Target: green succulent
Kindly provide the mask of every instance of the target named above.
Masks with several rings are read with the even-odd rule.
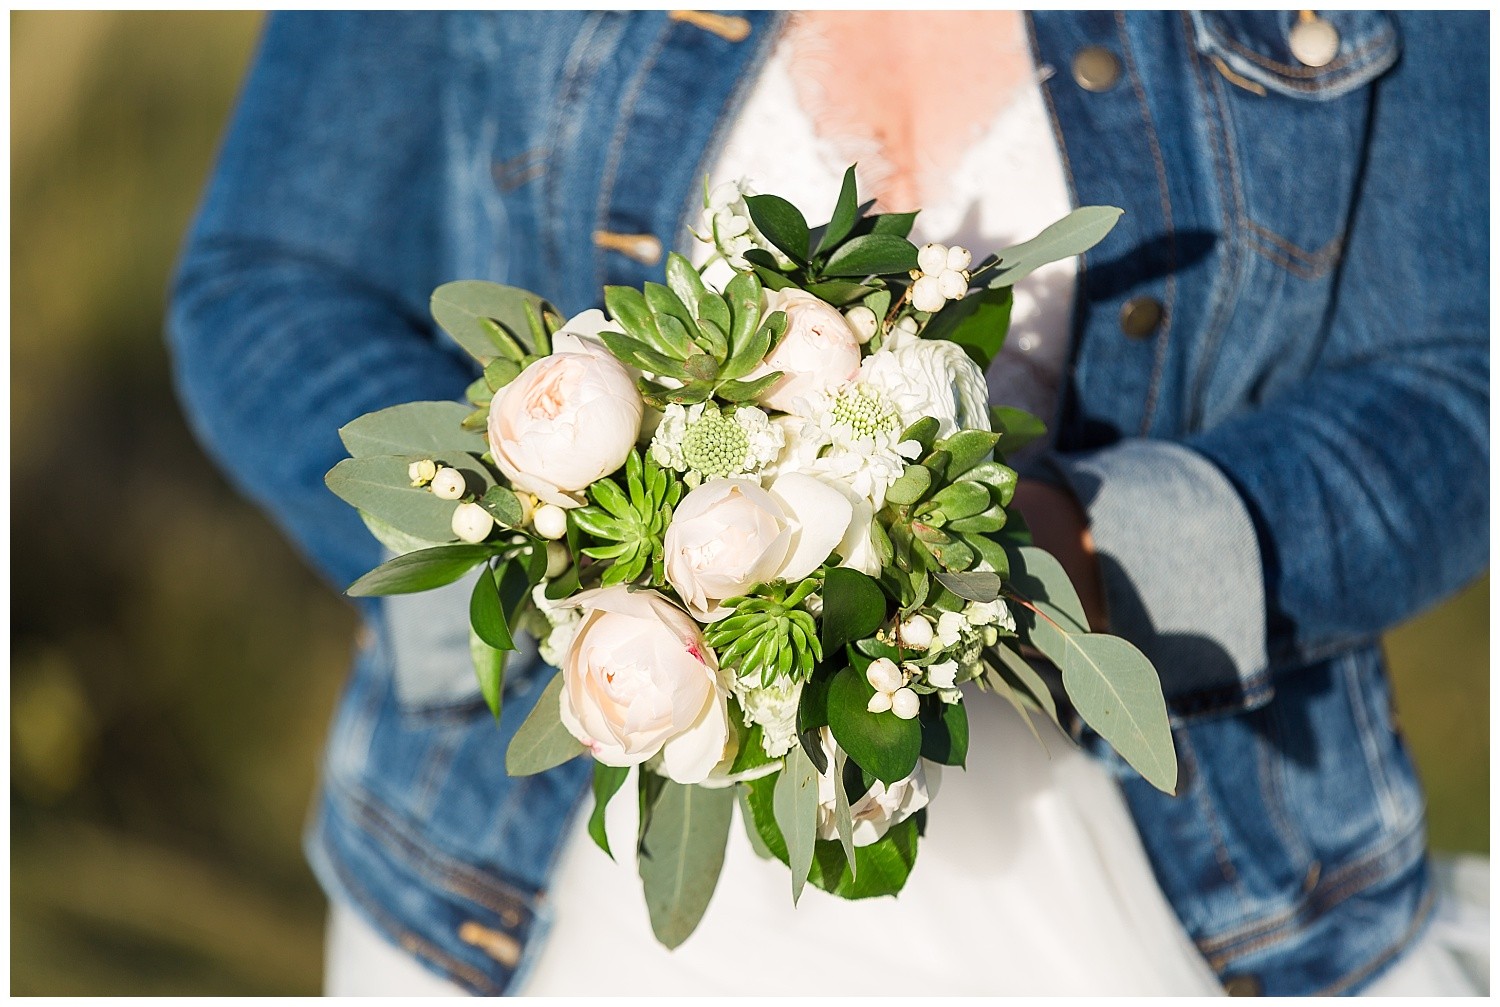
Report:
[[[648,457],[643,461],[639,452],[632,451],[625,463],[626,490],[612,479],[603,478],[590,485],[588,492],[593,505],[568,510],[569,519],[576,528],[601,544],[583,548],[582,554],[593,559],[611,561],[603,573],[601,583],[605,586],[637,582],[650,567],[652,584],[663,585],[662,557],[664,533],[683,491],[683,485],[674,474],[663,469]]]
[[[1004,527],[1017,482],[1017,472],[992,458],[1000,435],[978,430],[964,430],[937,441],[938,421],[929,417],[914,424],[901,437],[921,443],[925,453],[889,488],[872,536],[883,565],[905,604],[910,604],[930,575],[939,572],[958,573],[976,568],[982,561],[1003,577],[1009,571],[1004,549],[987,535]]]
[[[733,615],[705,627],[705,638],[716,651],[721,667],[734,670],[736,676],[759,671],[763,685],[768,685],[778,678],[809,679],[816,664],[822,660],[822,650],[812,615],[799,607],[818,587],[817,578],[807,578],[793,587],[782,581],[757,586],[751,594],[725,599],[722,605],[733,610]]]
[[[671,253],[666,266],[667,285],[646,282],[643,291],[621,286],[605,287],[605,306],[623,332],[603,331],[599,336],[617,358],[653,375],[682,383],[673,388],[643,377],[638,385],[648,404],[660,409],[671,403],[690,405],[716,398],[731,403],[750,401],[782,376],[778,371],[753,380],[745,379],[762,361],[785,330],[786,315],[779,311],[762,318],[762,285],[753,273],[737,274],[721,295],[708,289],[695,269],[682,256]]]

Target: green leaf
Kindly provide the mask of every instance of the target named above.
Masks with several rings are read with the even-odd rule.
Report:
[[[1046,436],[1047,428],[1041,419],[1021,409],[1003,406],[992,406],[990,411],[992,428],[1001,434],[999,445],[1002,451],[1009,453],[1014,452]]]
[[[747,260],[753,263],[754,274],[764,286],[772,290],[781,290],[798,287],[797,283],[783,275],[776,269],[754,259],[759,249],[751,249],[744,254]],[[771,258],[770,253],[760,254],[766,258]]]
[[[588,832],[598,846],[613,859],[605,827],[605,817],[608,804],[629,777],[630,767],[609,766],[596,762],[594,766],[592,788],[595,803],[588,824]]]
[[[483,435],[463,430],[459,425],[470,410],[465,404],[443,401],[406,403],[366,414],[340,428],[339,436],[352,457],[391,455],[430,457],[435,454],[483,454],[489,447]]]
[[[835,826],[840,845],[851,872],[852,877],[857,870],[858,858],[852,835],[853,826],[849,798],[844,778],[846,769],[849,765],[846,753],[842,749],[835,747],[833,774],[835,802],[834,815]]]
[[[502,340],[497,340],[493,326],[496,322],[505,335],[518,341],[530,343],[526,307],[530,305],[539,312],[551,309],[550,305],[536,294],[520,289],[486,281],[465,280],[443,284],[433,292],[430,303],[431,311],[439,326],[466,351],[483,363],[505,351]],[[540,347],[526,346],[531,353],[539,353]]]
[[[992,457],[999,435],[981,430],[961,430],[937,444],[939,449],[949,454],[949,460],[944,471],[949,481],[955,481],[970,469]]]
[[[718,297],[707,290],[698,272],[687,259],[675,252],[670,252],[667,256],[665,272],[668,286],[671,290],[694,317],[701,318],[704,314],[702,302],[718,301]]]
[[[904,238],[908,236],[918,214],[918,210],[909,212],[881,214],[874,218],[871,233],[877,235],[892,235]]]
[[[1177,762],[1159,676],[1149,660],[1133,645],[1118,637],[1088,633],[1065,613],[1048,603],[1032,601],[1032,607],[1018,606],[1015,614],[1024,638],[1061,669],[1063,687],[1078,714],[1151,784],[1169,795],[1174,792],[1177,779]]]
[[[1000,252],[1000,271],[986,281],[988,287],[1012,286],[1043,265],[1083,253],[1101,241],[1116,224],[1123,211],[1118,208],[1106,206],[1088,206],[1078,208],[1061,220],[1049,226],[1034,238]]]
[[[785,756],[782,770],[778,772],[773,794],[773,810],[776,822],[787,844],[794,905],[798,902],[811,866],[817,834],[818,808],[818,771],[801,745],[796,745]]]
[[[490,646],[476,634],[471,625],[469,633],[470,652],[481,693],[498,724],[501,715],[503,695],[503,678],[507,652]]]
[[[426,541],[451,542],[455,537],[451,525],[455,501],[441,499],[425,487],[411,487],[408,467],[415,457],[381,455],[344,459],[324,477],[328,488],[347,503],[404,533]],[[496,481],[487,468],[472,455],[455,452],[442,452],[432,459],[463,472],[469,493],[482,494]]]
[[[930,505],[936,505],[950,522],[974,516],[988,509],[991,504],[991,494],[985,486],[972,481],[960,481],[951,484],[934,495]]]
[[[508,626],[495,579],[488,567],[482,569],[476,580],[470,599],[470,623],[474,633],[488,645],[497,649],[507,651],[516,649]]]
[[[395,557],[356,580],[345,592],[351,596],[360,597],[420,592],[452,583],[494,553],[490,546],[465,544],[440,546]]]
[[[811,284],[804,288],[810,293],[836,307],[841,308],[846,306],[870,293],[873,288],[851,280],[835,279]]]
[[[872,234],[855,237],[843,245],[831,256],[823,271],[825,275],[839,277],[862,277],[874,275],[904,274],[917,267],[917,248],[908,239],[892,234]]]
[[[511,528],[520,527],[524,519],[524,512],[516,493],[507,487],[497,484],[489,488],[477,502],[501,524]]]
[[[724,297],[730,309],[732,321],[729,332],[732,357],[739,356],[760,325],[763,287],[754,274],[738,273],[726,284]]]
[[[779,196],[769,195],[752,195],[744,197],[752,220],[759,231],[774,245],[796,263],[805,264],[808,259],[810,238],[808,225],[802,214],[793,204]]]
[[[993,648],[995,654],[1000,658],[1007,676],[1014,678],[1042,711],[1048,716],[1064,735],[1068,734],[1060,721],[1054,697],[1042,677],[1025,658],[1008,646],[1000,645]]]
[[[1016,592],[1033,602],[1045,602],[1058,609],[1082,631],[1090,630],[1083,606],[1071,581],[1061,564],[1048,552],[1032,545],[1006,549],[1010,567],[1010,585]]]
[[[837,742],[859,766],[887,784],[894,783],[909,775],[916,765],[921,752],[922,730],[917,720],[903,720],[889,712],[874,715],[866,707],[874,691],[861,673],[852,668],[846,668],[835,675],[829,685],[828,702],[829,725]]]
[[[626,335],[650,349],[664,354],[669,351],[658,330],[653,316],[643,294],[634,288],[621,286],[605,286],[603,290],[606,309],[610,316]]]
[[[969,724],[966,710],[962,702],[949,704],[944,702],[933,703],[929,701],[923,703],[918,719],[921,725],[922,735],[921,753],[923,758],[945,765],[964,766],[969,745]]]
[[[920,444],[924,452],[931,451],[941,427],[939,422],[935,417],[926,416],[912,423],[900,436],[901,441],[913,440]]]
[[[647,281],[643,289],[646,302],[657,324],[658,331],[674,357],[683,358],[694,352],[692,336],[697,333],[697,326],[690,311],[669,287]]]
[[[996,289],[986,288],[968,295],[961,300],[950,302],[931,319],[923,332],[923,338],[948,340],[962,347],[982,370],[987,370],[994,358],[1000,351],[1008,332],[1013,300],[1010,286]]]
[[[839,195],[832,215],[815,252],[819,254],[835,247],[850,233],[857,219],[858,205],[856,189],[855,168],[851,165],[844,174]]]
[[[492,392],[497,392],[501,390],[518,376],[522,369],[520,364],[506,357],[497,357],[484,366],[484,374],[482,379]]]
[[[677,377],[684,376],[680,360],[650,347],[636,338],[607,330],[599,332],[598,337],[615,357],[626,363],[655,374]]]
[[[998,574],[989,572],[973,572],[955,573],[939,571],[933,575],[941,584],[960,598],[980,603],[992,602],[1000,596],[1002,585],[1002,579]]]
[[[986,680],[999,695],[1012,705],[1018,715],[1038,743],[1046,750],[1046,745],[1032,720],[1028,709],[1008,679],[993,671],[987,673]]]
[[[711,899],[722,866],[735,799],[733,788],[710,788],[682,785],[665,779],[640,839],[639,869],[652,928],[659,941],[670,950],[680,946],[696,928]]]
[[[512,776],[528,776],[554,768],[585,752],[585,748],[563,725],[560,716],[560,696],[563,686],[563,676],[559,672],[542,692],[531,712],[515,734],[506,752],[506,772]]]
[[[773,371],[754,380],[733,380],[721,382],[715,390],[715,394],[722,400],[732,403],[739,403],[753,400],[783,376],[782,371]]]
[[[874,634],[886,619],[886,599],[884,593],[873,579],[858,571],[842,566],[827,571],[822,593],[823,601],[821,636],[820,642],[825,655],[833,655],[847,644]]]

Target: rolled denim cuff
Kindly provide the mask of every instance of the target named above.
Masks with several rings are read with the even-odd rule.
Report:
[[[1134,439],[1090,453],[1048,456],[1041,460],[1072,491],[1086,511],[1101,567],[1111,632],[1136,644],[1152,661],[1160,674],[1173,721],[1255,708],[1272,698],[1266,643],[1265,589],[1258,538],[1245,504],[1226,476],[1202,455],[1168,441]]]

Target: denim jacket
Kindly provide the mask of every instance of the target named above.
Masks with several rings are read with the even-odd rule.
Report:
[[[1481,15],[1320,12],[1339,38],[1333,58],[1312,68],[1292,54],[1297,12],[1246,12],[1036,13],[1027,22],[1075,203],[1123,206],[1119,227],[1087,257],[1079,278],[1070,369],[1047,470],[1084,502],[1104,569],[1113,630],[1137,642],[1163,672],[1182,772],[1177,796],[1161,795],[1095,744],[1120,781],[1164,893],[1232,993],[1299,994],[1359,991],[1410,944],[1430,915],[1422,794],[1397,729],[1378,640],[1384,630],[1460,587],[1488,563],[1487,27]],[[429,292],[452,278],[489,278],[540,291],[569,313],[598,304],[601,286],[660,279],[664,249],[683,246],[702,180],[778,31],[781,13],[624,12],[280,15],[271,18],[177,278],[169,323],[182,399],[206,447],[338,588],[381,560],[378,544],[321,480],[343,453],[334,431],[356,415],[404,400],[458,398],[475,371],[429,320]],[[583,759],[537,777],[508,779],[502,754],[547,674],[534,657],[515,663],[498,729],[480,700],[466,658],[461,584],[450,592],[365,603],[367,633],[335,719],[307,847],[322,884],[430,967],[476,993],[515,990],[546,929],[548,876],[590,772]]]

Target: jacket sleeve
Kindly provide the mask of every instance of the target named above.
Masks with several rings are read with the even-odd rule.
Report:
[[[352,510],[325,489],[323,474],[344,455],[336,429],[365,412],[411,399],[458,399],[473,372],[460,352],[437,341],[426,308],[431,289],[460,269],[441,221],[463,190],[451,180],[464,174],[451,138],[441,129],[443,21],[436,16],[285,14],[271,17],[176,276],[167,324],[180,398],[201,441],[239,488],[265,507],[327,579],[340,588],[380,561],[380,548]]]
[[[1234,693],[1231,705],[1251,705],[1275,669],[1303,665],[1354,643],[1365,642],[1466,584],[1488,564],[1488,32],[1483,20],[1460,15],[1402,14],[1402,63],[1377,85],[1365,163],[1321,361],[1305,379],[1236,416],[1179,442],[1132,440],[1086,455],[1063,456],[1053,460],[1084,503],[1102,559],[1114,633],[1154,642],[1170,699],[1212,702]],[[1228,666],[1221,681],[1206,666],[1216,657]]]

